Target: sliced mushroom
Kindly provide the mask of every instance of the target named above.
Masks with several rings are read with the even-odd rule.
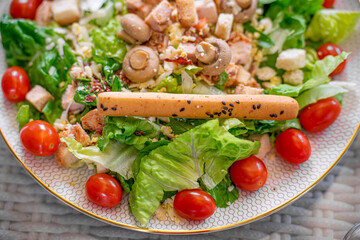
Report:
[[[222,12],[235,14],[234,15],[234,21],[238,23],[244,23],[250,21],[256,11],[258,3],[258,0],[235,0],[231,1],[232,4],[228,4],[231,3],[227,0],[220,0],[219,6]]]
[[[211,38],[203,42],[199,43],[196,49],[196,56],[199,61],[199,65],[203,68],[203,73],[211,76],[218,75],[224,71],[228,66],[231,60],[231,53],[229,45],[224,41],[220,39]]]
[[[251,0],[251,4],[248,4],[247,1],[245,1],[237,0],[238,5],[243,8],[242,9],[242,10],[234,16],[234,21],[240,23],[244,23],[250,21],[256,11],[258,3],[258,0]],[[247,4],[247,7],[242,7],[241,5],[246,6]],[[238,3],[241,2],[243,3]]]
[[[142,43],[148,41],[151,36],[151,30],[149,26],[138,16],[134,14],[126,14],[121,20],[122,27],[126,34],[127,34],[134,39],[140,43]]]
[[[138,46],[129,51],[126,55],[123,62],[123,71],[127,78],[134,82],[140,83],[145,82],[153,78],[157,74],[159,65],[159,59],[157,55],[151,48],[144,46]]]

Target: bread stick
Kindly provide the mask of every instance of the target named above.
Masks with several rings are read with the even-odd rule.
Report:
[[[173,117],[199,119],[222,118],[255,119],[260,120],[287,120],[296,118],[299,110],[298,102],[291,97],[267,95],[204,95],[182,94],[152,93],[105,92],[98,95],[97,104],[100,114],[108,116],[132,116],[149,117],[153,116],[160,117]]]

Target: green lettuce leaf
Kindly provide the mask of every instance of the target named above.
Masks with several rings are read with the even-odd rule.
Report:
[[[165,77],[157,87],[152,90],[153,92],[157,92],[159,91],[163,92],[164,88],[166,93],[182,93],[182,87],[180,83],[179,84],[178,79],[171,75],[166,77]],[[181,80],[181,75],[180,78]]]
[[[254,27],[253,27],[249,22],[244,24],[244,30],[245,30],[251,33],[256,33],[260,34],[260,37],[256,40],[258,41],[258,45],[263,48],[269,48],[274,45],[274,43],[270,37],[262,32],[258,30]]]
[[[301,126],[299,121],[300,120],[296,118],[294,119],[284,121],[266,120],[246,120],[249,134],[263,134],[268,133],[275,134],[275,135],[281,132],[291,128],[301,130]]]
[[[257,152],[259,147],[259,143],[236,138],[226,131],[224,127],[219,126],[219,120],[215,119],[207,122],[190,130],[179,136],[172,142],[167,145],[157,148],[141,159],[140,167],[131,193],[129,199],[131,211],[143,227],[146,226],[151,215],[155,212],[163,198],[164,191],[175,191],[187,189],[199,188],[199,178],[208,189],[212,189],[221,182],[228,173],[228,169],[236,160],[245,158]]]
[[[63,111],[62,107],[61,106],[61,99],[56,99],[55,101],[53,100],[49,100],[46,104],[42,110],[43,113],[49,123],[52,124],[56,121],[55,120],[60,118]]]
[[[323,42],[340,43],[348,37],[354,29],[360,17],[360,12],[355,11],[331,10],[328,9],[317,12],[313,18],[307,30],[306,34],[306,38],[316,42]]]
[[[174,134],[177,135],[184,133],[197,126],[202,124],[206,122],[206,120],[202,119],[193,119],[175,118],[170,118],[170,122],[166,125],[172,128]]]
[[[122,28],[120,22],[113,19],[102,29],[96,29],[92,31],[92,41],[94,45],[92,52],[93,57],[96,63],[102,64],[105,77],[108,79],[111,74],[117,71],[121,70],[123,60],[127,51],[125,41],[118,39],[116,35]]]
[[[191,77],[193,76],[202,70],[204,69],[201,67],[200,67],[193,65],[188,65],[188,66],[181,68],[174,72],[174,74],[181,75],[181,72],[184,71]]]
[[[309,105],[310,104],[317,102],[319,100],[334,96],[347,92],[347,90],[339,86],[335,86],[331,84],[325,84],[316,87],[304,92],[298,97],[296,99],[298,102],[300,110]]]
[[[74,138],[70,137],[62,138],[61,141],[67,144],[68,150],[72,153],[79,159],[83,160],[87,163],[98,163],[114,172],[118,173],[127,180],[133,177],[132,169],[131,166],[137,155],[138,151],[137,149],[131,146],[113,141],[109,143],[109,147],[102,151],[96,146],[83,147],[81,143],[77,142]]]
[[[228,207],[231,203],[235,202],[239,197],[239,193],[237,189],[232,183],[230,176],[228,173],[225,177],[217,186],[210,190],[204,185],[200,182],[201,186],[214,200],[217,207],[224,208]]]
[[[160,126],[152,122],[145,118],[135,117],[106,117],[105,120],[106,125],[103,130],[103,137],[98,140],[98,146],[101,150],[105,150],[110,142],[110,140],[115,140],[121,143],[133,146],[140,150],[145,147],[145,143],[151,141],[151,139],[159,137],[160,131]]]
[[[24,102],[16,103],[16,107],[19,109],[17,114],[16,119],[19,124],[19,132],[23,126],[27,124],[30,120],[39,120],[42,118],[41,113],[36,110],[31,104],[25,101]]]
[[[328,76],[348,57],[350,53],[343,52],[338,56],[334,57],[332,56],[328,56],[321,60],[316,61],[312,70],[305,76],[309,79],[305,79],[305,83],[301,86],[294,86],[286,84],[282,84],[265,91],[266,94],[275,95],[281,95],[286,96],[297,97],[301,93],[312,88],[328,83],[330,80]]]

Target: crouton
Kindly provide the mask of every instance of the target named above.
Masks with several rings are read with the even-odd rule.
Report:
[[[303,84],[304,74],[302,70],[298,69],[290,71],[288,71],[284,73],[283,78],[285,83],[297,86]]]
[[[229,14],[221,13],[218,18],[218,20],[216,25],[215,32],[214,32],[216,36],[224,40],[229,40],[232,27],[232,25],[234,20],[234,16],[233,14]]]
[[[197,12],[198,18],[206,18],[208,23],[215,23],[217,22],[218,16],[216,6],[213,0],[196,0],[195,3],[196,10]]]
[[[91,131],[102,132],[103,128],[105,124],[104,120],[104,116],[100,115],[97,109],[95,109],[89,112],[84,116],[80,119],[83,127],[84,127],[84,129]]]
[[[275,70],[269,67],[265,67],[257,69],[256,74],[257,78],[263,81],[267,81],[276,76],[276,74],[277,74]]]
[[[164,0],[152,10],[148,16],[146,17],[145,22],[155,31],[161,32],[165,30],[169,24],[172,10],[170,3],[168,1]]]
[[[54,18],[55,21],[60,25],[68,25],[79,20],[81,16],[81,15],[77,0],[56,0],[52,2],[52,6],[51,7]]]
[[[26,100],[30,102],[38,111],[42,112],[42,110],[49,100],[54,100],[54,97],[45,89],[39,85],[35,85],[26,95]]]
[[[176,4],[178,12],[179,21],[183,27],[191,27],[197,24],[198,20],[198,18],[195,6],[194,0],[176,0]]]
[[[65,143],[60,143],[60,144],[56,152],[55,153],[55,158],[56,162],[60,167],[67,168],[69,167],[76,162],[80,160],[74,156],[68,149]]]

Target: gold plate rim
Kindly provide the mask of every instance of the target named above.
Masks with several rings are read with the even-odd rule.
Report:
[[[100,216],[85,209],[79,206],[64,198],[50,188],[28,168],[24,162],[20,158],[16,153],[6,138],[1,128],[0,129],[0,133],[9,149],[22,166],[40,185],[57,198],[73,208],[89,216],[104,222],[127,229],[146,233],[169,234],[177,235],[184,234],[194,234],[214,232],[219,231],[226,230],[250,223],[269,215],[277,211],[293,202],[302,196],[315,186],[318,182],[324,178],[329,172],[339,161],[348,149],[354,140],[360,128],[360,120],[353,134],[345,147],[338,157],[328,169],[315,181],[307,188],[292,198],[280,205],[266,212],[246,220],[224,226],[205,229],[197,230],[187,230],[179,231],[148,229],[117,222]]]

